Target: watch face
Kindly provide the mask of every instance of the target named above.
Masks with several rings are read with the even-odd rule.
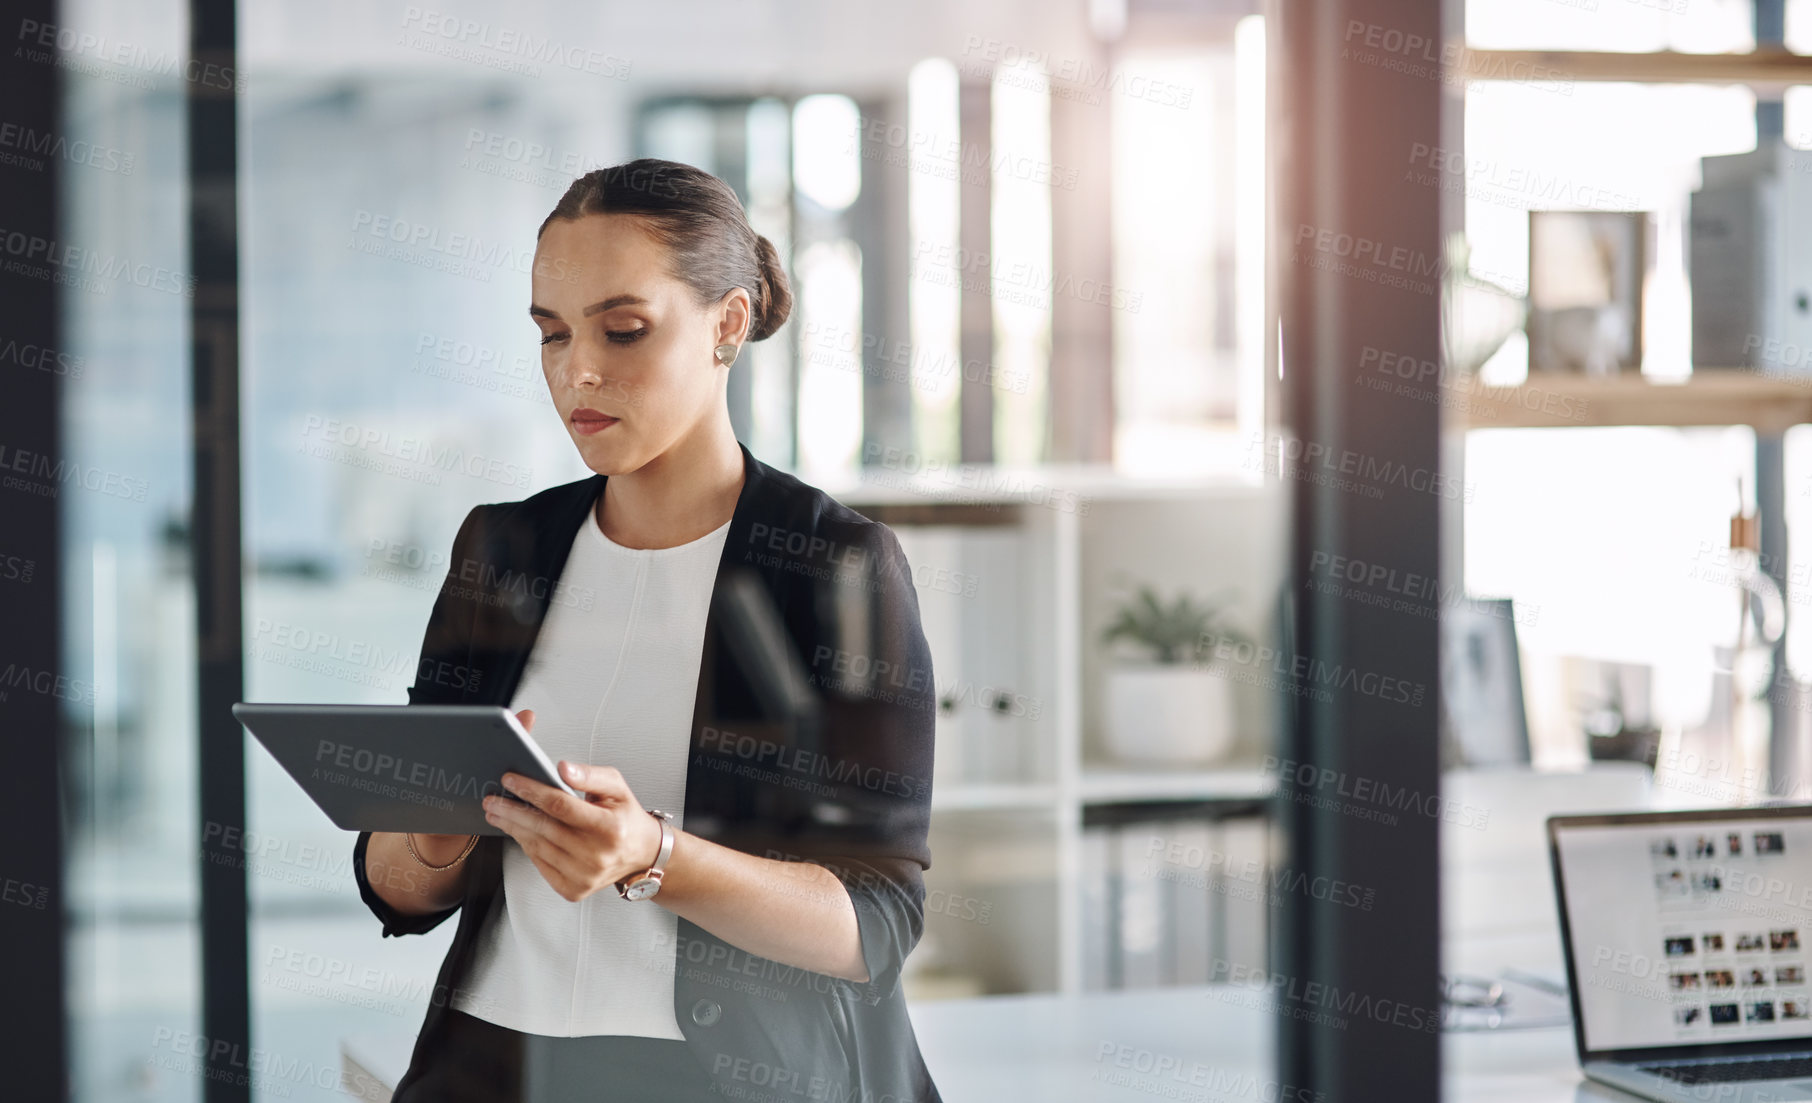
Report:
[[[629,884],[625,890],[625,898],[631,901],[639,901],[653,897],[659,890],[660,882],[657,878],[645,877]]]

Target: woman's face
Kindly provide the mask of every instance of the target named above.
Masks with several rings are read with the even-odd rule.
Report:
[[[550,222],[539,241],[533,270],[531,315],[540,331],[542,366],[552,401],[588,468],[609,476],[640,470],[722,411],[728,368],[718,365],[713,352],[720,343],[740,344],[748,326],[749,294],[739,287],[708,307],[697,307],[692,291],[668,272],[666,251],[646,233],[637,215],[601,214]]]

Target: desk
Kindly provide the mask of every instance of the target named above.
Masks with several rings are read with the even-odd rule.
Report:
[[[1118,1103],[1149,1103],[1154,1097],[1214,1101],[1276,1098],[1265,1086],[1273,1079],[1274,1017],[1229,994],[1227,985],[1071,996],[988,997],[915,1006],[911,1014],[928,1064],[949,1103],[1017,1098]],[[1572,1103],[1631,1100],[1627,1094],[1581,1081],[1569,1028],[1519,1031],[1449,1033],[1443,1036],[1446,1100],[1461,1103]],[[1172,1076],[1143,1075],[1116,1063],[1122,1052],[1135,1064],[1166,1055],[1180,1060],[1182,1071]]]
[[[1155,1098],[1216,1103],[1272,1100],[1274,1017],[1254,1007],[1247,989],[1222,985],[1064,996],[995,996],[917,1004],[910,1011],[923,1054],[948,1103],[995,1103],[1003,1099],[1036,1099],[1046,1103],[1150,1103]],[[1449,1103],[1626,1103],[1636,1097],[1581,1080],[1569,1029],[1464,1032],[1443,1035],[1445,1099]],[[413,1038],[408,1033],[352,1036],[343,1045],[343,1058],[388,1087],[406,1070]],[[1135,1071],[1167,1057],[1181,1069],[1160,1075]],[[388,1093],[367,1098],[385,1103]]]
[[[1203,1103],[1263,1103],[1272,1098],[1275,1017],[1261,995],[1236,984],[1080,994],[997,996],[913,1004],[909,1011],[924,1055],[943,1096],[952,1103],[990,1103],[1007,1097],[1054,1101],[1148,1103],[1158,1098]],[[1508,966],[1556,978],[1564,975],[1542,820],[1555,812],[1654,807],[1669,795],[1651,790],[1646,769],[1611,764],[1569,775],[1507,770],[1449,774],[1443,788],[1447,801],[1489,811],[1482,828],[1443,829],[1444,965],[1450,970],[1493,976]],[[1443,1036],[1446,1103],[1624,1103],[1637,1097],[1581,1080],[1569,1027],[1451,1033]],[[412,1034],[354,1036],[343,1042],[343,1058],[383,1085],[393,1085],[407,1067]],[[1135,1066],[1165,1058],[1183,1071],[1154,1078],[1116,1063],[1123,1051]],[[368,1097],[372,1103],[388,1103],[386,1093]]]

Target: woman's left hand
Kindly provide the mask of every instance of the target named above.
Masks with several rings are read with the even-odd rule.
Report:
[[[661,825],[644,810],[615,767],[562,762],[557,764],[563,778],[581,796],[576,797],[512,771],[502,777],[503,786],[527,805],[495,794],[484,798],[486,819],[516,840],[547,881],[564,899],[576,902],[652,865],[661,843]]]

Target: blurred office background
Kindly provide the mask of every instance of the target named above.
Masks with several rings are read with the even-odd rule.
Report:
[[[1082,833],[1083,724],[1064,669],[1104,618],[1111,571],[1167,586],[1239,577],[1238,614],[1262,622],[1276,597],[1278,509],[1238,436],[1259,426],[1264,29],[1250,6],[1219,4],[1132,13],[1109,6],[1007,4],[918,6],[712,4],[688,9],[557,4],[466,12],[355,4],[247,6],[239,12],[245,692],[249,700],[401,702],[454,527],[473,503],[512,499],[586,474],[551,413],[526,308],[534,230],[575,173],[643,155],[686,160],[729,180],[794,277],[794,317],[732,373],[732,416],[754,453],[847,497],[935,507],[976,490],[905,483],[966,461],[999,465],[987,523],[902,526],[940,652],[939,853],[919,987],[928,996],[1079,988],[1107,930],[1080,929]],[[182,294],[121,281],[68,301],[67,452],[85,464],[144,480],[142,499],[67,497],[67,669],[95,693],[69,710],[71,959],[78,1099],[191,1099],[202,1091],[173,1032],[198,1033],[197,852],[244,860],[250,877],[253,1034],[283,1061],[337,1069],[343,1036],[416,1026],[453,928],[380,945],[350,878],[350,845],[258,747],[247,751],[247,824],[197,841],[192,588],[188,555],[188,304]],[[73,3],[61,22],[107,41],[63,50],[69,136],[121,151],[126,168],[69,172],[64,226],[89,246],[185,269],[184,87],[158,66],[186,50],[184,4]],[[1150,493],[1096,472],[1082,497],[1038,501],[1052,461],[1102,465],[1116,458]],[[1252,693],[1234,793],[1251,805],[1268,705]],[[1115,798],[1186,797],[1138,774],[1104,779]],[[1157,976],[1155,915],[1139,919],[1148,972]],[[1064,657],[1032,618],[1063,620]],[[301,1073],[266,1090],[320,1091]],[[1172,520],[1180,501],[1225,509]]]
[[[1229,867],[1264,868],[1280,704],[1263,686],[1218,678],[1214,731],[1178,736],[1201,746],[1130,751],[1114,683],[1127,656],[1101,637],[1142,585],[1212,601],[1214,629],[1274,645],[1286,577],[1286,487],[1253,458],[1275,419],[1265,375],[1266,27],[1260,4],[1233,0],[972,0],[964,4],[532,3],[487,9],[358,3],[243,4],[239,14],[244,695],[270,701],[402,702],[454,528],[472,504],[513,499],[585,475],[548,403],[526,308],[534,231],[574,173],[644,155],[688,161],[725,177],[788,265],[797,298],[791,322],[736,365],[730,399],[739,434],[754,452],[895,523],[914,563],[942,693],[930,916],[908,985],[914,999],[1202,983],[1216,962],[1264,965],[1272,901],[1239,890]],[[185,5],[169,1],[70,0],[51,46],[40,48],[66,81],[65,135],[109,154],[64,168],[60,234],[129,265],[65,296],[64,455],[123,491],[63,494],[64,673],[84,688],[64,704],[72,1067],[79,1100],[194,1100],[203,1090],[174,1037],[199,1028],[198,855],[239,856],[250,874],[253,1035],[292,1068],[339,1068],[343,1037],[415,1028],[453,928],[381,944],[350,877],[351,836],[335,830],[259,748],[247,750],[247,824],[197,824],[194,606],[189,557],[189,349],[183,148]],[[1757,430],[1737,427],[1482,428],[1460,435],[1463,593],[1512,600],[1528,700],[1528,764],[1574,769],[1623,728],[1718,738],[1718,656],[1736,648],[1730,516],[1756,510]],[[1515,300],[1529,296],[1530,209],[1571,207],[1581,187],[1650,218],[1639,371],[1663,377],[1692,371],[1686,219],[1703,158],[1757,148],[1756,95],[1744,85],[1456,81],[1467,162],[1565,180],[1557,192],[1445,175],[1426,201],[1459,203],[1473,276]],[[1466,41],[1482,49],[1742,51],[1756,45],[1749,0],[1676,5],[1468,0]],[[1543,369],[1517,327],[1480,369],[1489,382],[1525,385]],[[1796,694],[1811,636],[1789,615],[1781,691]],[[1812,100],[1785,97],[1784,142],[1812,148]],[[1782,435],[1786,487],[1806,485],[1803,430]],[[263,1081],[258,1095],[331,1096],[306,1073]],[[1812,46],[1812,2],[1785,6],[1788,46]],[[1803,742],[1802,710],[1786,710],[1774,742]],[[1773,571],[1792,581],[1807,559],[1799,549]],[[1786,524],[1806,508],[1790,488]]]

